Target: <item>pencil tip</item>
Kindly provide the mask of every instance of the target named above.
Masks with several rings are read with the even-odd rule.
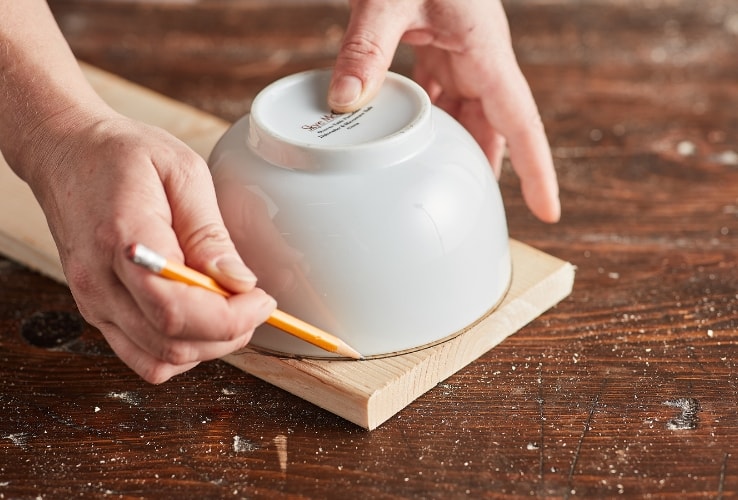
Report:
[[[357,360],[362,360],[365,358],[360,353],[345,343],[345,342],[341,341],[336,350],[337,353],[350,358]]]

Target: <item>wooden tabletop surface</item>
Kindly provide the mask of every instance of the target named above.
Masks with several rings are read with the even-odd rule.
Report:
[[[475,498],[497,496],[695,498],[736,498],[738,490],[738,35],[738,4],[733,0],[588,0],[509,0],[506,4],[518,58],[536,96],[550,139],[560,179],[563,219],[554,227],[537,222],[524,207],[512,169],[506,167],[501,180],[511,236],[575,264],[578,269],[572,296],[457,374],[443,382],[371,433],[216,360],[159,386],[148,385],[121,364],[96,330],[82,321],[67,288],[0,257],[0,498],[144,497],[183,498]],[[78,58],[233,121],[248,110],[254,92],[277,77],[303,69],[331,65],[348,14],[341,1],[52,0],[51,4]],[[395,69],[408,72],[409,56],[403,51]]]

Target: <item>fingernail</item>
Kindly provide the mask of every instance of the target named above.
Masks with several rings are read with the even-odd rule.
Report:
[[[271,314],[277,306],[277,302],[276,301],[273,297],[269,296],[268,295],[268,299],[263,303],[261,307],[261,311],[267,315]]]
[[[329,96],[329,101],[332,107],[339,108],[343,108],[351,106],[359,100],[363,89],[363,85],[361,80],[354,76],[342,76],[334,82],[330,89]]]
[[[269,297],[259,306],[257,315],[259,322],[263,322],[267,321],[276,308],[277,304],[276,300],[270,296],[266,296]]]
[[[216,267],[220,273],[232,279],[251,284],[256,283],[257,279],[255,275],[250,271],[240,259],[232,256],[225,256],[216,261]]]

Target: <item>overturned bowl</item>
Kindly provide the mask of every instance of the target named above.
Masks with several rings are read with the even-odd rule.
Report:
[[[335,114],[325,106],[330,70],[315,70],[288,76],[266,87],[255,97],[250,114],[237,121],[223,136],[211,154],[210,164],[219,205],[237,249],[259,280],[259,286],[276,298],[281,309],[337,336],[367,357],[391,355],[432,345],[460,333],[492,310],[503,298],[512,276],[506,220],[499,187],[483,152],[464,128],[446,113],[432,105],[425,91],[411,80],[390,72],[378,96],[367,106],[353,113]],[[258,328],[250,345],[266,350],[293,356],[329,357],[327,353],[265,324]]]

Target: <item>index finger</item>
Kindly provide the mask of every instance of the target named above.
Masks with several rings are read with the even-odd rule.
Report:
[[[494,79],[493,87],[483,92],[480,97],[485,115],[489,121],[507,139],[510,158],[513,166],[521,181],[521,188],[525,201],[534,215],[546,222],[557,222],[560,217],[560,208],[558,184],[552,157],[544,126],[529,86],[516,62],[512,61],[503,67],[502,75]]]

